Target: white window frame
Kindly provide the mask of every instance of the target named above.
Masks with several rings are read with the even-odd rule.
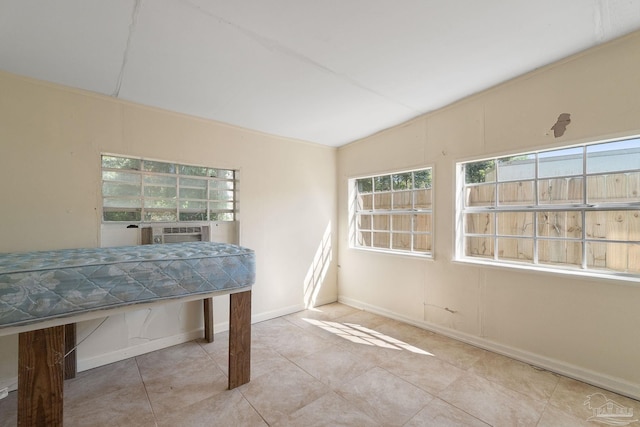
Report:
[[[593,218],[611,215],[619,215],[622,221],[635,223],[640,211],[640,195],[636,197],[627,182],[626,196],[602,200],[609,196],[606,189],[597,202],[590,200],[590,191],[602,190],[607,186],[596,187],[596,181],[606,180],[608,176],[626,175],[628,182],[640,181],[640,165],[630,168],[620,162],[619,170],[591,171],[586,162],[597,157],[597,152],[607,144],[611,147],[616,143],[629,144],[632,150],[640,150],[640,137],[632,136],[575,145],[471,160],[457,163],[456,238],[455,260],[491,265],[531,269],[636,281],[640,281],[640,272],[632,261],[636,259],[640,250],[640,239],[636,230],[627,229],[627,238],[610,238],[611,220],[602,228]],[[500,166],[495,167],[495,178],[488,182],[466,183],[465,166],[485,162],[497,162],[509,158],[534,158],[534,177],[500,180]],[[540,171],[540,164],[551,163],[549,154],[563,150],[580,151],[582,165],[579,173],[569,173],[550,176]],[[500,197],[507,198],[499,189],[501,184],[532,183],[533,198],[526,203],[510,202],[501,205]],[[549,195],[552,190],[550,182],[554,180],[575,180],[577,191],[567,200],[554,202],[551,196],[546,200],[540,195]],[[547,259],[552,246],[561,247],[564,242],[568,253],[576,254],[579,246],[580,258],[575,262],[558,262]],[[520,260],[513,256],[501,256],[501,241],[504,249],[509,247],[509,240],[521,241],[522,252],[532,257],[523,256]],[[485,198],[487,194],[493,199],[484,206],[467,206],[471,191],[481,195],[481,187],[486,186]],[[601,245],[606,245],[604,267],[597,255],[601,249]],[[618,254],[619,262],[606,260],[606,252]],[[518,221],[514,215],[527,216],[533,221],[525,226],[523,220]],[[510,226],[522,230],[522,234],[501,231]],[[640,154],[629,154],[634,163]],[[545,234],[545,228],[557,231],[552,233]],[[500,218],[511,219],[500,224]],[[550,218],[563,218],[558,223]],[[627,267],[615,267],[616,262]],[[480,253],[481,249],[487,249],[485,254]],[[599,228],[606,231],[596,233]],[[625,262],[620,253],[627,257]],[[579,165],[577,159],[572,165]],[[531,231],[524,230],[531,225]],[[493,195],[489,191],[493,185]]]
[[[348,182],[349,188],[350,247],[355,249],[378,252],[409,255],[429,258],[433,258],[433,190],[434,175],[432,165],[419,168],[382,173],[351,178]],[[393,176],[399,176],[411,173],[411,189],[403,188],[395,188]],[[421,188],[414,188],[415,178],[415,172],[428,172],[429,185]],[[390,185],[388,190],[376,191],[374,181],[384,177],[389,177]],[[396,205],[396,194],[400,200],[400,193],[404,193],[405,197],[410,194],[411,203],[408,207],[405,202],[403,208]],[[358,181],[371,179],[371,191],[359,192]],[[388,235],[388,246],[375,245],[375,234]],[[374,217],[388,218],[386,229],[375,227]],[[389,196],[389,204],[381,208],[376,207],[377,196],[381,197]],[[401,218],[405,220],[405,226],[399,226]],[[371,199],[370,203],[364,202],[362,197]],[[369,244],[363,243],[368,237],[362,237],[368,234]],[[422,199],[417,199],[422,191]],[[421,216],[423,220],[416,220]]]
[[[101,157],[102,223],[189,223],[218,221],[229,222],[236,220],[238,207],[237,192],[238,170],[177,163],[175,162],[114,154],[103,153]],[[140,167],[125,168],[104,166],[108,159],[118,159],[136,162]],[[109,194],[111,190],[120,186],[125,186],[130,183],[130,194],[122,195]],[[155,171],[144,166],[153,164],[166,167],[171,171]],[[125,214],[120,219],[107,218],[113,212]],[[162,195],[162,189],[174,194],[168,196]],[[133,217],[127,217],[125,213],[130,213]],[[156,188],[156,195],[150,188]]]

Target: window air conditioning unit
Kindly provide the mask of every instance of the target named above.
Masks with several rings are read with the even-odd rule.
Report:
[[[141,244],[154,244],[177,243],[203,241],[210,241],[210,233],[209,226],[197,226],[163,225],[161,226],[141,227]]]

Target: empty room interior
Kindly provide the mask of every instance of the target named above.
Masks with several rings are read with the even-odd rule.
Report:
[[[422,425],[533,426],[640,425],[640,2],[634,0],[448,1],[441,0],[343,1],[64,0],[59,2],[0,0],[0,426],[28,425],[236,426],[418,426]],[[181,300],[164,297],[119,302],[121,308],[85,308],[105,287],[77,286],[56,263],[32,270],[13,260],[83,249],[120,257],[142,247],[150,258],[205,244],[254,256],[241,284],[235,264],[214,275],[221,287]],[[62,326],[75,343],[51,364],[74,358],[63,382],[42,393],[41,371],[31,367],[23,337]],[[249,296],[246,324],[237,333],[236,289]],[[102,299],[118,297],[116,287],[139,285],[131,273],[121,283],[112,277]],[[246,378],[232,386],[237,352],[247,356]],[[110,257],[103,267],[111,273],[121,265]],[[25,312],[26,308],[49,311],[39,318]],[[53,404],[33,402],[39,392]],[[35,292],[49,286],[50,298]]]

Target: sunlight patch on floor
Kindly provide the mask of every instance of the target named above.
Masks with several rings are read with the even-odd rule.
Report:
[[[377,331],[365,327],[358,324],[316,320],[316,319],[303,318],[303,320],[313,325],[321,328],[329,332],[355,343],[372,346],[397,350],[404,350],[423,355],[433,356],[433,354]]]

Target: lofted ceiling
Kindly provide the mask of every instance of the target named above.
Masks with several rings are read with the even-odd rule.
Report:
[[[640,29],[640,0],[206,0],[0,0],[0,69],[14,73],[190,115],[211,119],[271,134],[337,147],[397,124],[577,52]]]

